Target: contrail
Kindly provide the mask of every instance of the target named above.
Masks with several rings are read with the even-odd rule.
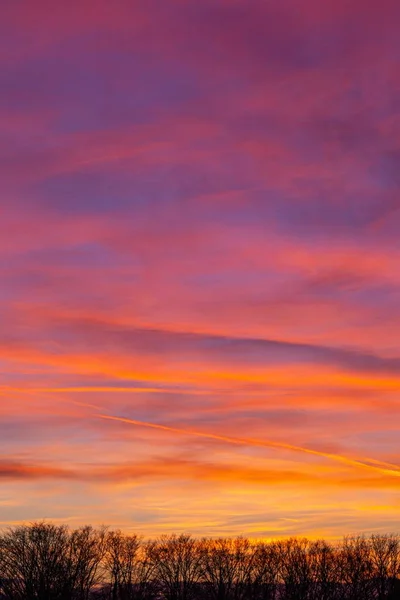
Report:
[[[202,395],[209,395],[209,391],[200,389],[188,389],[153,387],[136,386],[128,387],[98,386],[87,387],[83,386],[75,387],[48,387],[26,388],[0,388],[0,395],[5,395],[11,393],[81,393],[108,393],[112,392],[119,393],[162,393],[179,394]]]
[[[158,394],[166,394],[199,396],[230,395],[234,394],[253,397],[278,396],[278,391],[269,392],[265,390],[234,390],[227,388],[213,388],[185,387],[181,388],[177,387],[160,387],[154,386],[150,387],[142,386],[87,386],[37,387],[25,388],[0,386],[0,396],[11,394],[26,394],[33,393],[48,394],[57,393],[64,394],[69,393],[73,394],[88,393],[106,393],[139,394],[147,393]]]
[[[332,453],[329,453],[293,445],[282,442],[277,442],[270,440],[261,440],[250,438],[233,437],[203,432],[191,429],[178,428],[159,424],[110,415],[99,414],[98,417],[102,419],[117,421],[137,426],[160,430],[175,433],[179,435],[185,435],[214,440],[236,445],[282,449],[300,453],[304,453],[322,457],[354,467],[376,471],[386,475],[400,477],[400,467],[368,458],[364,459],[367,462]]]
[[[100,414],[95,415],[100,418],[122,422],[137,426],[161,430],[175,433],[220,441],[231,444],[237,445],[281,449],[318,456],[354,467],[371,470],[387,475],[400,477],[400,466],[367,457],[363,457],[359,459],[353,459],[342,455],[315,450],[282,442],[227,436],[203,432],[191,429],[177,428],[169,426],[110,415],[103,414],[105,408],[93,404],[76,401],[69,399],[67,403],[97,410]],[[112,391],[126,393],[159,392],[205,394],[204,390],[182,390],[170,388],[149,388],[140,386],[134,387],[113,387],[105,386],[85,387],[78,386],[74,387],[24,388],[26,389],[0,387],[0,396],[12,392],[33,394],[40,393],[75,392],[108,392]]]

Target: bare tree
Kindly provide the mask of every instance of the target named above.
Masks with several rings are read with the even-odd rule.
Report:
[[[400,575],[400,541],[398,536],[392,535],[372,535],[369,541],[370,551],[370,557],[372,565],[372,572],[375,588],[376,598],[379,600],[386,600],[394,597],[397,581]]]
[[[134,568],[136,557],[140,543],[136,536],[130,537],[124,535],[119,531],[110,532],[107,537],[107,546],[104,561],[105,570],[109,578],[112,600],[119,600],[122,598],[133,598],[132,592]]]
[[[103,563],[110,587],[110,596],[112,600],[143,600],[149,598],[153,595],[152,574],[154,569],[148,557],[147,546],[142,544],[141,539],[135,535],[124,535],[120,530],[109,533],[107,537],[107,547]]]
[[[226,539],[220,538],[215,540],[204,539],[202,542],[200,551],[201,555],[201,561],[202,577],[206,586],[207,593],[212,600],[228,600],[231,596],[234,584],[234,570],[231,558],[231,541]]]
[[[253,563],[255,559],[254,550],[247,539],[240,537],[235,539],[227,539],[221,538],[214,540],[203,540],[200,546],[200,553],[202,578],[210,598],[214,600],[239,600],[243,598],[248,599],[251,592],[253,577]]]
[[[340,580],[340,572],[338,567],[337,554],[336,548],[323,540],[317,540],[310,543],[308,550],[308,558],[310,566],[311,578],[310,600],[335,600],[340,592],[341,583]]]
[[[151,559],[155,569],[155,575],[160,584],[162,592],[166,600],[189,600],[195,597],[195,592],[200,580],[200,567],[198,557],[198,543],[189,535],[168,535],[161,536],[155,543],[149,545],[148,550]]]
[[[0,571],[2,575],[2,583],[3,595],[10,600],[87,600],[93,587],[98,582],[99,567],[103,554],[105,529],[96,530],[91,527],[83,527],[71,533],[66,526],[61,526],[45,523],[34,523],[28,526],[22,526],[6,531],[0,538]]]
[[[6,531],[0,538],[0,568],[3,594],[8,600],[63,600],[69,585],[69,576],[66,561],[69,537],[67,527],[44,523],[34,523],[29,526],[20,526]]]
[[[373,568],[368,540],[362,536],[344,538],[338,556],[338,564],[340,571],[340,578],[342,582],[343,596],[349,600],[363,600],[374,597],[373,582]]]
[[[304,538],[290,538],[292,539],[276,543],[280,553],[279,564],[280,562],[280,575],[284,586],[282,591],[282,595],[285,600],[308,600],[312,587],[312,572],[309,557],[309,548],[310,542]]]
[[[70,576],[70,597],[76,600],[88,600],[91,590],[101,582],[101,565],[106,549],[106,528],[95,529],[90,526],[85,526],[71,532],[68,549],[68,569]]]
[[[259,543],[253,546],[253,553],[251,563],[251,584],[248,589],[246,599],[253,600],[273,600],[277,597],[279,570],[279,556],[275,543]]]

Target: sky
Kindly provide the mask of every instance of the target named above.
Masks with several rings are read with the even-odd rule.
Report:
[[[188,0],[88,1],[1,0],[0,13],[0,527],[44,519],[71,525],[102,524],[147,536],[186,531],[198,536],[247,536],[267,539],[295,535],[336,539],[346,533],[398,532],[400,501],[400,78],[399,2],[395,0]]]

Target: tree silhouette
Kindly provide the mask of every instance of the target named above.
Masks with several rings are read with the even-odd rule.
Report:
[[[164,535],[155,540],[144,541],[136,535],[127,535],[122,532],[87,526],[72,530],[65,526],[48,523],[33,523],[12,528],[0,533],[0,600],[359,600],[400,600],[400,538],[396,535],[381,535],[346,537],[338,544],[330,544],[323,540],[311,541],[305,538],[294,538],[267,543],[251,541],[244,537],[197,540],[189,535]]]

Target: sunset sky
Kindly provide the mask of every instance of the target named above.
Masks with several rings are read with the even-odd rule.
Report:
[[[75,525],[103,523],[147,536],[186,531],[199,536],[238,535],[267,538],[303,535],[333,538],[352,532],[398,532],[400,508],[400,3],[396,0],[48,0],[1,0],[0,17],[0,526],[45,519]]]

